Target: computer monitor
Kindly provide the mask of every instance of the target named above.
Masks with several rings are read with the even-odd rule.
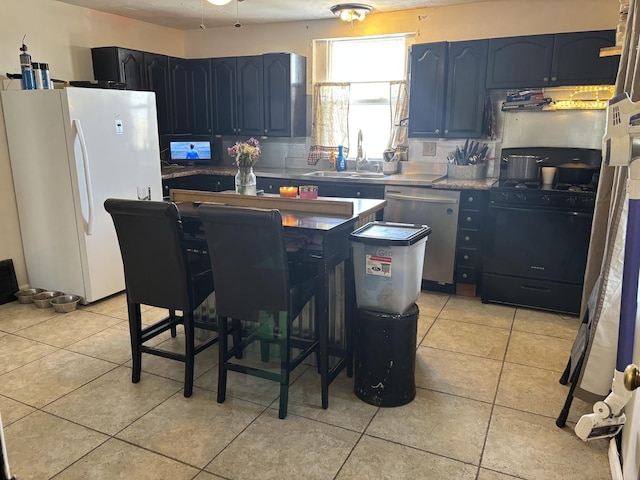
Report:
[[[211,141],[188,139],[186,140],[173,140],[169,142],[169,158],[170,162],[180,163],[189,162],[197,163],[202,162],[210,163],[212,158]]]
[[[160,138],[161,148],[161,160],[169,164],[190,165],[208,164],[220,162],[222,154],[220,140],[212,136],[204,135],[180,134],[166,135]]]

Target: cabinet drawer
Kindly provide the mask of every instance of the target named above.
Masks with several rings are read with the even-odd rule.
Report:
[[[460,209],[473,209],[480,210],[482,209],[482,205],[487,203],[486,198],[489,192],[480,191],[466,190],[461,192],[460,199]]]
[[[279,194],[279,190],[281,186],[286,186],[290,185],[290,181],[285,179],[273,178],[257,177],[257,181],[256,183],[257,189],[261,189],[264,190],[264,193],[268,193]]]
[[[458,223],[460,229],[472,229],[476,230],[481,228],[482,223],[482,214],[480,211],[472,210],[460,210]]]
[[[481,256],[480,252],[476,249],[472,248],[458,248],[456,252],[456,263],[458,267],[476,267],[479,265]]]
[[[482,233],[477,230],[468,230],[462,229],[458,231],[457,242],[457,247],[479,247],[481,244]]]
[[[456,282],[461,283],[477,284],[479,277],[479,270],[475,268],[471,267],[458,267],[456,270]]]

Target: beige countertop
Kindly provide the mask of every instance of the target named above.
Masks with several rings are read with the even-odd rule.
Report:
[[[347,172],[344,177],[327,177],[306,175],[318,169],[292,168],[255,168],[254,172],[259,176],[270,178],[304,179],[310,182],[319,182],[358,183],[392,185],[419,186],[430,187],[440,189],[475,189],[479,190],[488,189],[496,182],[497,178],[488,178],[480,180],[465,180],[449,179],[445,175],[422,173],[401,173],[379,177],[358,177],[358,172],[354,171]],[[233,176],[238,171],[235,167],[227,165],[211,165],[195,167],[162,167],[162,179],[169,179],[197,175],[214,175]]]

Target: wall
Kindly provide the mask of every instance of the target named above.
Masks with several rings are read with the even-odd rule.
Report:
[[[22,37],[27,34],[25,41],[34,61],[45,61],[49,63],[52,78],[68,80],[89,80],[94,78],[91,60],[90,47],[116,45],[180,56],[184,55],[184,40],[182,32],[131,20],[50,0],[2,0],[2,13],[0,23],[0,78],[5,80],[0,88],[20,88],[16,81],[7,81],[4,73],[20,73],[19,56]],[[8,152],[6,141],[4,121],[0,114],[0,259],[12,258],[15,266],[19,285],[23,286],[28,282],[23,255]]]
[[[22,36],[27,33],[26,43],[35,61],[48,61],[52,77],[69,80],[93,79],[90,48],[96,46],[115,45],[177,56],[206,57],[244,55],[283,51],[299,53],[311,60],[312,40],[318,38],[346,37],[389,33],[416,32],[414,41],[420,43],[442,40],[461,40],[503,36],[604,29],[615,28],[618,18],[618,0],[537,0],[534,8],[529,0],[499,0],[470,5],[462,5],[440,8],[428,8],[385,14],[371,14],[364,22],[351,25],[334,19],[294,23],[199,29],[199,21],[192,31],[180,32],[50,0],[2,0],[2,15],[0,19],[0,72],[19,73],[18,54]],[[0,116],[0,259],[13,258],[19,282],[22,287],[27,282],[12,183],[4,126]],[[312,76],[309,70],[307,92],[311,91]],[[243,8],[251,8],[249,2],[240,5],[240,22]]]

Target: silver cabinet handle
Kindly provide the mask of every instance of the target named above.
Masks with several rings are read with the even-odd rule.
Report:
[[[439,128],[438,130],[437,128],[435,131],[436,134],[439,134],[440,132]]]
[[[459,200],[455,199],[424,196],[404,195],[387,193],[384,199],[392,199],[404,201],[415,201],[427,203],[453,204],[457,204]]]
[[[469,256],[465,254],[464,257],[463,255],[464,260],[469,260]]]

